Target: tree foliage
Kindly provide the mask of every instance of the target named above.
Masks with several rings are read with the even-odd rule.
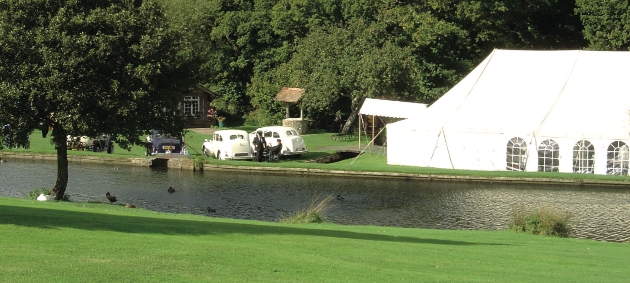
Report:
[[[376,24],[369,24],[359,20],[350,22],[347,27],[339,27],[323,28],[313,32],[298,44],[296,53],[288,63],[291,76],[290,82],[308,90],[302,101],[302,105],[306,110],[317,112],[326,111],[341,97],[351,98],[355,107],[366,97],[395,97],[408,98],[414,94],[418,93],[417,66],[410,48],[400,47],[383,35],[387,31]]]
[[[267,121],[282,117],[283,108],[272,99],[281,87],[310,87],[303,105],[316,113],[307,112],[309,116],[331,113],[350,107],[346,105],[353,93],[369,92],[363,95],[405,99],[409,101],[433,102],[456,83],[495,48],[514,49],[579,49],[586,46],[580,14],[575,13],[576,1],[548,0],[514,1],[508,0],[436,0],[414,1],[385,0],[379,1],[357,0],[216,0],[204,1],[158,0],[177,7],[178,12],[188,3],[190,13],[186,13],[187,30],[203,57],[202,73],[206,85],[219,95],[213,103],[221,110],[234,114],[263,113]],[[402,53],[406,56],[396,70],[382,64],[397,59]],[[360,45],[362,57],[351,50],[355,44]],[[392,73],[386,77],[399,77],[389,81],[381,74],[385,70]],[[393,89],[407,91],[390,96]],[[394,54],[376,54],[387,49]],[[388,60],[374,61],[378,56],[384,56]],[[328,51],[317,53],[316,48]]]
[[[158,5],[149,1],[113,0],[60,0],[18,1],[0,1],[0,110],[0,121],[11,124],[16,139],[23,139],[36,128],[52,128],[52,141],[58,153],[58,178],[52,193],[59,199],[63,197],[67,183],[67,157],[66,136],[97,136],[103,134],[111,135],[123,148],[140,143],[139,136],[155,128],[166,134],[181,133],[184,125],[178,110],[181,94],[191,86],[195,79],[192,51],[180,39],[179,35],[170,29]]]
[[[596,50],[630,50],[630,3],[627,1],[596,1],[576,0],[577,7],[576,12],[579,14],[584,26],[584,36],[589,42],[589,49]]]

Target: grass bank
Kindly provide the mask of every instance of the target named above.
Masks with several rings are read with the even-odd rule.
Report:
[[[505,231],[469,231],[435,230],[326,224],[299,225],[213,218],[202,216],[158,213],[139,209],[128,209],[118,205],[90,203],[44,202],[0,197],[0,274],[3,282],[439,282],[628,282],[630,278],[627,268],[627,256],[630,251],[630,245],[573,239],[536,236]]]
[[[188,131],[186,135],[186,142],[193,158],[198,159],[201,163],[213,165],[242,166],[248,167],[252,166],[261,167],[314,169],[336,171],[375,172],[414,174],[426,176],[451,176],[466,180],[467,178],[491,181],[511,180],[531,180],[535,183],[556,182],[581,185],[586,184],[596,184],[630,186],[630,176],[621,176],[547,172],[482,171],[446,169],[423,167],[388,165],[386,156],[376,149],[366,150],[364,154],[355,159],[350,159],[328,164],[309,162],[315,159],[335,152],[340,148],[358,148],[358,140],[342,141],[334,141],[330,139],[331,133],[322,132],[303,135],[310,153],[304,154],[299,158],[291,159],[283,159],[279,162],[267,163],[256,163],[249,161],[224,161],[206,157],[201,152],[201,146],[205,139],[211,139],[212,135]],[[41,132],[37,131],[30,137],[31,149],[18,149],[4,150],[0,152],[22,152],[52,154],[56,153],[48,138],[41,138]],[[75,151],[68,151],[69,155],[103,156],[109,158],[144,158],[144,147],[133,147],[130,151],[117,148],[114,155],[103,152]],[[239,127],[249,132],[253,131],[256,127]]]

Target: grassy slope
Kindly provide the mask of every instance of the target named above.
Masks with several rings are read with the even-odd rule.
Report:
[[[453,231],[325,224],[296,225],[210,218],[202,216],[165,214],[107,204],[40,202],[21,199],[0,198],[0,273],[4,282],[124,282],[242,282],[246,281],[265,282],[413,282],[432,281],[459,282],[463,281],[502,282],[627,282],[630,278],[627,268],[627,256],[630,246],[625,244],[534,236],[503,231]]]

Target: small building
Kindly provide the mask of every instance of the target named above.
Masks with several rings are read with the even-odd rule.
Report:
[[[210,127],[213,121],[206,116],[209,107],[209,103],[216,96],[214,92],[199,84],[183,95],[183,100],[181,106],[182,115],[187,119],[189,128],[203,128]]]

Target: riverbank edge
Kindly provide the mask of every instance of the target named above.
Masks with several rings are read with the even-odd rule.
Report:
[[[563,185],[586,186],[601,186],[625,188],[630,188],[630,181],[593,180],[585,179],[569,179],[498,177],[490,177],[455,175],[431,174],[402,173],[390,172],[359,171],[304,168],[285,168],[275,167],[222,165],[205,163],[201,168],[196,168],[192,158],[169,158],[167,164],[168,169],[211,171],[226,171],[273,174],[283,175],[288,174],[329,176],[337,176],[365,178],[395,179],[431,181],[463,182],[478,183],[499,183],[541,185]],[[68,155],[68,162],[79,163],[94,163],[116,165],[123,165],[143,167],[152,166],[153,160],[162,158],[135,158],[92,156]],[[10,159],[14,158],[23,159],[56,161],[58,157],[54,154],[43,154],[0,151],[0,157],[4,159]]]

